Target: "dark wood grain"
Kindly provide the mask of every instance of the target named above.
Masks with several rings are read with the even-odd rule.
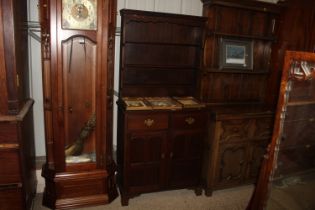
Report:
[[[273,114],[258,109],[250,111],[250,109],[244,106],[236,112],[233,112],[234,106],[226,106],[230,108],[221,109],[224,107],[220,106],[218,108],[213,110],[213,116],[209,126],[209,137],[206,141],[207,146],[211,150],[206,150],[205,155],[206,160],[203,164],[203,177],[205,185],[206,195],[211,195],[213,190],[227,188],[234,186],[251,183],[255,183],[259,171],[262,158],[265,152],[265,149],[270,139],[272,134]]]
[[[197,76],[199,71],[202,49],[205,19],[200,17],[175,15],[173,14],[153,13],[141,11],[122,10],[123,20],[122,24],[121,53],[120,96],[180,96],[195,95],[197,86]]]
[[[3,43],[3,28],[2,11],[2,7],[0,10],[0,90],[1,94],[0,101],[0,115],[3,115],[7,113],[8,112],[7,95],[7,87],[5,63],[4,55],[5,55]]]
[[[124,106],[119,102],[117,155],[119,184],[122,205],[128,205],[129,199],[141,193],[180,188],[194,188],[196,193],[200,195],[201,183],[200,176],[201,172],[202,148],[206,134],[207,122],[207,114],[204,108],[199,109],[174,111],[174,110],[139,111],[125,110]],[[129,10],[122,10],[122,25],[120,69],[120,101],[123,101],[122,97],[135,97],[196,96],[198,91],[203,45],[205,18],[191,16]],[[151,124],[144,123],[149,120]]]
[[[268,74],[273,71],[270,67],[271,49],[276,36],[275,32],[277,29],[280,10],[277,5],[258,2],[242,1],[234,2],[226,0],[220,1],[203,1],[203,16],[208,17],[207,28],[207,35],[204,48],[203,62],[204,74],[201,81],[201,98],[208,103],[232,103],[252,102],[265,103],[265,94],[268,83]],[[219,42],[221,38],[226,38],[238,40],[253,41],[253,67],[251,70],[229,69],[221,69],[219,64],[220,58],[220,46]]]
[[[26,100],[29,96],[28,83],[28,44],[27,27],[25,24],[27,20],[27,7],[26,2],[19,3],[14,0],[9,1],[1,2],[2,18],[2,30],[6,33],[3,33],[3,47],[2,49],[4,53],[3,57],[4,61],[1,65],[5,65],[6,77],[6,89],[8,113],[13,114],[17,114],[22,107]]]
[[[116,170],[112,155],[112,133],[113,85],[114,51],[116,19],[116,0],[97,1],[97,30],[69,30],[61,28],[62,8],[62,2],[57,0],[49,1],[43,0],[39,3],[42,32],[42,48],[43,80],[46,144],[47,161],[43,169],[43,174],[46,184],[43,200],[44,205],[53,208],[64,209],[84,206],[104,204],[108,203],[117,197],[114,175]],[[75,142],[81,135],[86,124],[95,114],[96,122],[95,127],[85,141],[83,153],[96,153],[96,161],[92,163],[66,164],[65,157],[65,147]],[[83,173],[87,171],[91,173]]]
[[[0,149],[0,191],[1,196],[0,203],[1,209],[10,209],[14,207],[19,210],[26,210],[31,209],[32,201],[35,195],[37,182],[35,171],[35,151],[33,127],[33,113],[32,106],[34,101],[28,100],[18,115],[11,115],[9,119],[3,117],[0,121],[1,134]],[[14,205],[3,198],[11,200],[15,197]]]
[[[288,50],[295,51],[299,51],[314,52],[315,48],[315,40],[314,36],[315,32],[314,28],[315,22],[315,10],[313,6],[312,8],[313,1],[309,0],[287,0],[284,5],[285,11],[284,9],[281,16],[281,20],[277,34],[278,40],[273,48],[272,52],[271,67],[275,70],[271,72],[266,98],[267,103],[272,107],[276,107],[279,92],[280,82],[283,66],[285,51]]]

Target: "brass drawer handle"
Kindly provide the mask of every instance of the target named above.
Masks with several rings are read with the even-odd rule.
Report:
[[[191,125],[195,123],[195,119],[191,117],[189,117],[185,119],[185,122],[189,125]]]
[[[18,149],[19,148],[19,144],[0,144],[0,149]]]
[[[146,119],[144,122],[144,123],[147,127],[151,127],[154,123],[154,120],[152,119]]]

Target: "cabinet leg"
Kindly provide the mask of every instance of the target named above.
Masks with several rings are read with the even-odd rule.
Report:
[[[129,197],[128,197],[121,195],[121,205],[124,206],[128,206],[129,204]]]
[[[198,196],[202,195],[202,188],[198,188],[200,187],[194,189],[194,191],[196,196]]]
[[[212,189],[206,188],[205,191],[205,195],[209,197],[212,196],[212,191],[213,193]]]

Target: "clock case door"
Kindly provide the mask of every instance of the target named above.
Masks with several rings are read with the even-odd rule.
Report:
[[[111,125],[107,127],[112,118],[112,91],[113,67],[112,63],[114,54],[113,50],[108,48],[114,45],[116,6],[116,0],[97,0],[97,30],[91,30],[63,29],[62,24],[62,1],[52,0],[40,0],[42,35],[42,54],[45,120],[47,161],[43,168],[42,174],[46,182],[43,204],[51,208],[64,209],[82,206],[108,203],[117,196],[114,178],[115,165],[112,158],[112,136]]]

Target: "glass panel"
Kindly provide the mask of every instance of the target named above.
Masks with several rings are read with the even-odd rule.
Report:
[[[63,64],[64,100],[65,143],[65,155],[67,164],[91,162],[96,162],[95,143],[95,134],[96,118],[95,113],[96,95],[95,91],[96,63],[96,44],[84,37],[76,37],[65,41],[62,45]]]
[[[62,0],[62,28],[65,29],[69,29],[90,30],[96,30],[97,24],[97,1],[95,0]]]

